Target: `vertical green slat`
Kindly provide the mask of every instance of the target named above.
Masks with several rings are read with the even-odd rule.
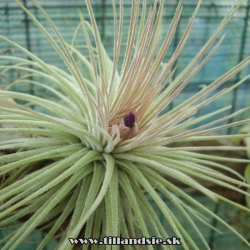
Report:
[[[25,29],[26,43],[27,49],[31,52],[32,52],[31,45],[30,28],[30,21],[28,17],[27,13],[24,12],[24,19]],[[31,95],[34,95],[34,88],[33,84],[30,84],[29,91]],[[27,7],[27,1],[25,0],[23,0],[23,4],[26,9]],[[34,77],[30,77],[29,80],[32,80],[33,78]],[[34,108],[34,105],[30,106],[33,108]],[[29,68],[32,68],[32,66],[29,66]],[[30,57],[29,60],[31,60]]]
[[[248,4],[246,8],[245,16],[244,21],[244,26],[242,36],[241,44],[241,48],[238,60],[238,64],[239,63],[244,59],[244,52],[247,46],[246,41],[248,27],[250,4],[250,0],[248,0]],[[237,100],[239,96],[239,92],[240,86],[236,88],[235,88],[232,93],[233,97],[232,106],[230,113],[232,113],[236,111],[236,106]],[[236,82],[240,81],[241,77],[241,71],[236,74]],[[227,129],[227,134],[231,134],[232,130],[232,126]],[[232,123],[233,122],[233,118],[229,119],[228,123]],[[243,98],[240,98],[240,100],[243,100]]]
[[[183,18],[180,18],[179,24],[177,26],[173,40],[174,45],[173,49],[174,51],[177,46],[178,46],[180,34],[180,29],[182,20],[181,19]],[[179,59],[178,57],[174,64],[172,68],[174,69],[177,65],[177,68],[173,76],[173,80],[174,80],[176,75],[177,75],[178,69],[179,68],[178,65],[178,59]],[[172,110],[175,107],[173,102],[172,101],[169,105],[168,110]],[[176,3],[176,8],[177,8],[179,0],[177,0]]]
[[[106,31],[105,29],[106,25],[106,0],[102,0],[101,3],[101,31],[100,33],[102,42],[105,43]]]

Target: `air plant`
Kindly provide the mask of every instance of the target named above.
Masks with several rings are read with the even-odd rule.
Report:
[[[215,218],[233,232],[250,247],[249,242],[228,224],[162,175],[170,176],[201,192],[215,202],[222,200],[248,212],[249,209],[209,190],[200,183],[197,179],[211,182],[249,196],[241,187],[250,187],[238,173],[215,161],[227,161],[250,162],[245,159],[226,158],[204,154],[202,151],[213,150],[245,150],[245,147],[228,146],[170,147],[170,143],[177,142],[242,137],[248,135],[211,135],[210,133],[249,122],[249,119],[222,125],[217,125],[246,111],[246,108],[201,126],[200,122],[224,112],[229,106],[195,118],[195,113],[201,108],[240,85],[246,78],[231,87],[212,94],[220,86],[250,63],[250,56],[225,74],[168,112],[161,112],[172,102],[215,52],[224,39],[225,35],[217,39],[243,1],[239,1],[233,6],[209,39],[181,73],[173,78],[175,70],[174,66],[190,34],[193,23],[202,1],[199,1],[178,45],[167,63],[163,63],[164,57],[174,36],[182,11],[182,1],[179,1],[167,34],[161,43],[162,32],[161,24],[164,2],[155,0],[153,6],[148,10],[146,0],[142,3],[142,10],[138,0],[132,2],[130,25],[122,67],[118,67],[123,29],[123,0],[118,11],[113,0],[114,28],[114,52],[112,61],[108,56],[102,43],[90,1],[86,0],[91,23],[87,22],[80,12],[80,28],[82,28],[89,54],[84,56],[73,44],[66,43],[45,11],[35,0],[33,2],[44,16],[58,38],[58,43],[28,9],[17,0],[17,4],[22,8],[46,36],[61,57],[69,71],[65,71],[43,61],[23,47],[2,36],[0,38],[28,56],[31,60],[5,55],[0,56],[2,60],[9,60],[13,64],[1,66],[3,76],[14,69],[22,73],[10,86],[0,92],[0,134],[19,134],[14,138],[0,141],[0,150],[11,150],[12,153],[0,156],[1,189],[0,194],[0,226],[4,227],[19,219],[26,218],[11,234],[0,240],[4,245],[2,249],[15,249],[36,229],[49,232],[37,248],[42,250],[53,237],[58,239],[58,249],[73,249],[68,238],[101,238],[105,236],[118,236],[126,238],[136,238],[140,235],[150,238],[149,225],[154,231],[156,237],[166,238],[170,236],[163,226],[151,204],[147,199],[145,193],[150,196],[164,216],[181,242],[184,249],[199,249],[187,230],[182,226],[174,212],[170,210],[163,200],[162,195],[174,204],[203,242],[204,248],[209,249],[208,244],[195,224],[192,215],[208,225],[206,219],[194,207]],[[55,96],[57,100],[51,100],[30,94],[11,91],[13,84],[26,84],[42,87]],[[221,173],[221,169],[234,173],[240,181]],[[82,72],[78,65],[79,60],[86,67]],[[106,246],[106,249],[119,249],[121,246]],[[90,36],[94,36],[95,44],[91,43]],[[36,81],[36,77],[43,78],[45,81]],[[154,249],[150,244],[147,249]],[[20,100],[27,103],[20,104]]]

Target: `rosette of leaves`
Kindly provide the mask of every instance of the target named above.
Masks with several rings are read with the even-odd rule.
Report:
[[[17,3],[41,30],[61,57],[68,69],[66,71],[46,63],[23,47],[4,37],[0,38],[22,52],[32,60],[28,60],[12,56],[2,55],[0,60],[9,60],[13,64],[1,67],[1,75],[6,75],[10,70],[15,69],[22,73],[7,89],[0,91],[0,135],[16,134],[20,136],[0,141],[0,150],[11,151],[11,154],[1,155],[0,226],[4,227],[19,219],[26,218],[13,232],[0,241],[5,243],[2,249],[16,249],[20,243],[37,228],[49,232],[37,248],[42,250],[52,238],[59,238],[58,249],[73,249],[67,238],[100,238],[106,236],[120,236],[126,238],[136,238],[140,234],[149,238],[149,226],[153,229],[156,236],[166,238],[170,236],[163,226],[152,206],[146,198],[145,193],[149,195],[161,211],[185,249],[199,249],[187,230],[182,226],[174,212],[170,210],[163,200],[162,195],[174,204],[203,242],[204,248],[210,249],[193,220],[193,216],[209,226],[204,216],[197,211],[194,207],[217,219],[250,246],[242,236],[223,220],[163,176],[170,176],[201,192],[213,201],[225,201],[248,212],[250,210],[213,192],[194,179],[206,180],[250,196],[238,186],[250,188],[236,172],[214,161],[231,161],[248,162],[248,160],[210,156],[201,152],[208,150],[244,150],[245,147],[224,146],[220,147],[169,147],[174,142],[202,140],[206,141],[221,138],[241,138],[245,135],[210,136],[211,132],[250,122],[243,120],[223,125],[218,124],[246,111],[246,108],[201,126],[200,122],[217,115],[231,107],[226,107],[195,118],[195,112],[241,84],[246,78],[227,89],[211,94],[230,78],[249,64],[250,56],[244,60],[225,74],[168,112],[162,114],[163,110],[172,102],[215,52],[226,36],[224,35],[217,39],[243,1],[240,1],[232,7],[213,34],[181,73],[172,80],[175,70],[174,65],[188,38],[201,2],[199,1],[178,45],[167,63],[163,63],[164,57],[174,36],[182,11],[182,1],[179,1],[167,34],[162,41],[161,19],[164,5],[164,1],[154,1],[154,5],[148,10],[146,0],[140,8],[140,1],[131,1],[132,8],[125,54],[121,55],[120,51],[123,32],[123,1],[121,0],[118,8],[113,0],[114,28],[114,52],[112,61],[108,56],[102,43],[90,2],[86,0],[91,23],[85,21],[84,16],[80,14],[80,24],[78,28],[82,28],[89,55],[83,55],[73,44],[66,43],[45,11],[37,2],[33,1],[49,23],[59,41],[58,43],[35,17],[18,0]],[[32,84],[43,88],[55,96],[58,100],[51,100],[28,94],[11,91],[10,88],[16,84]],[[221,168],[235,174],[242,182],[219,172]],[[118,60],[123,57],[123,66],[119,69]],[[119,249],[119,246],[106,246],[106,249]],[[80,71],[79,62],[85,66],[86,70]],[[91,43],[90,35],[94,37],[95,44]],[[36,81],[35,77],[43,78],[44,81]],[[27,104],[17,104],[21,100]]]

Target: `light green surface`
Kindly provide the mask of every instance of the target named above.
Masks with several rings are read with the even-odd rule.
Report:
[[[217,223],[216,228],[220,230],[224,234],[219,234],[215,232],[214,236],[213,245],[212,249],[217,250],[244,250],[248,249],[232,232],[219,223]],[[243,233],[247,238],[247,231],[248,233],[248,237],[250,237],[249,227],[244,229],[240,223],[240,218],[242,218],[243,222],[247,224],[249,222],[250,225],[250,217],[243,217],[244,215],[233,207],[229,205],[224,203],[220,203],[217,215],[228,222],[231,222],[239,232],[241,229]],[[23,244],[19,246],[16,250],[35,250],[41,241],[45,237],[45,233],[37,233],[33,235],[28,237]],[[204,249],[204,246],[198,236],[191,230],[190,226],[184,218],[170,202],[166,202],[171,210],[175,213],[182,224],[196,243],[200,249]],[[193,218],[197,226],[200,230],[207,242],[209,242],[211,235],[211,230],[206,226]],[[201,196],[195,196],[196,200],[204,205],[211,210],[214,211],[215,204],[211,201],[205,197]],[[168,229],[168,233],[170,237],[175,236],[167,222],[159,211],[158,215],[163,222],[163,226]],[[44,250],[51,250],[55,249],[56,245],[56,241],[52,241]],[[0,232],[0,237],[6,236],[7,232],[10,232],[11,230],[2,229]],[[154,249],[163,249],[159,246],[155,246]],[[181,245],[175,248],[178,249],[183,249]],[[207,217],[211,221],[212,223],[212,218]],[[158,211],[157,207],[155,207],[155,211]],[[151,235],[154,236],[154,234]]]

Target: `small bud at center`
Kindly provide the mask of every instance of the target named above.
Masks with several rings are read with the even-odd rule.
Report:
[[[134,113],[130,112],[128,116],[126,116],[123,120],[126,127],[132,128],[135,122],[135,117]]]

